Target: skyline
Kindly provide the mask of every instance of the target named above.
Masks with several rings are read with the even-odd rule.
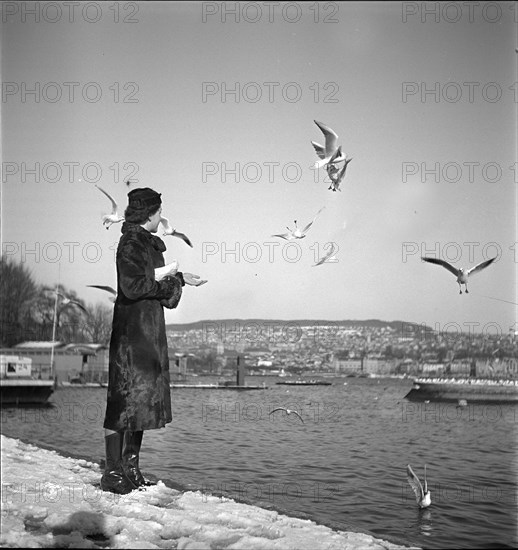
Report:
[[[164,216],[193,242],[193,249],[174,237],[164,236],[166,263],[178,258],[180,270],[196,273],[209,282],[201,287],[185,287],[178,309],[165,311],[167,325],[228,318],[399,320],[432,326],[500,327],[504,336],[516,322],[516,101],[516,10],[504,3],[484,10],[453,3],[460,11],[459,21],[452,9],[427,16],[418,3],[282,3],[272,12],[266,3],[203,3],[117,2],[110,4],[80,3],[72,14],[28,1],[34,12],[2,8],[2,197],[1,237],[3,254],[28,266],[38,284],[53,285],[60,281],[88,303],[110,304],[107,295],[86,285],[116,285],[114,254],[121,224],[104,229],[101,218],[111,207],[96,185],[113,195],[123,213],[129,189],[150,186],[162,194]],[[338,192],[330,191],[325,171],[311,169],[317,157],[310,141],[324,142],[315,120],[331,126],[348,157],[353,158]],[[496,255],[496,262],[470,280],[468,295],[459,295],[455,278],[441,267],[421,262],[421,256],[435,256],[467,269]],[[287,241],[271,236],[310,222],[324,206],[303,240]],[[329,248],[335,242],[337,262],[313,266]]]

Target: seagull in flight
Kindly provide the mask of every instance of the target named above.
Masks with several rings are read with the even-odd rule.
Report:
[[[344,165],[342,169],[339,169],[334,163],[335,159],[342,156],[342,146],[339,146],[329,163],[326,167],[326,170],[331,181],[331,185],[329,186],[328,190],[337,191],[342,191],[339,188],[340,184],[344,178],[347,167],[353,158],[345,159]]]
[[[326,125],[315,120],[315,123],[323,133],[325,137],[325,147],[313,141],[311,142],[317,154],[321,159],[314,164],[315,169],[322,168],[331,162],[333,158],[333,163],[337,163],[345,161],[345,156],[336,157],[338,135],[330,128]]]
[[[62,293],[54,289],[44,288],[43,290],[46,292],[50,292],[56,294],[61,298],[60,309],[62,311],[65,307],[72,306],[76,306],[80,308],[84,312],[88,314],[87,310],[82,304],[75,300],[69,298]]]
[[[179,238],[183,240],[186,244],[192,248],[193,246],[189,238],[184,234],[175,230],[170,224],[168,219],[162,216],[161,217],[160,221],[164,229],[163,236],[171,235]]]
[[[325,207],[322,207],[317,213],[311,222],[306,225],[302,230],[298,228],[297,224],[297,220],[294,221],[294,229],[292,230],[287,226],[288,232],[289,233],[277,234],[271,236],[275,237],[279,237],[288,240],[301,239],[306,237],[306,234],[318,216]]]
[[[102,216],[103,224],[108,230],[110,225],[124,221],[124,217],[120,216],[118,213],[118,206],[116,202],[110,194],[103,189],[97,185],[95,185],[102,193],[108,197],[112,204],[112,213],[108,214]]]
[[[97,288],[108,292],[113,295],[109,299],[113,302],[115,302],[117,294],[117,292],[114,288],[110,286],[96,285],[87,285],[88,287]]]
[[[422,260],[431,263],[440,265],[456,276],[459,287],[459,294],[462,294],[462,284],[465,284],[465,292],[469,293],[467,286],[468,282],[468,277],[479,272],[491,264],[496,258],[496,257],[482,262],[471,268],[465,271],[463,268],[457,268],[444,260],[426,257],[422,257]]]
[[[424,469],[424,489],[419,479],[413,471],[410,465],[407,465],[407,478],[408,482],[415,493],[416,501],[420,509],[427,508],[431,503],[431,494],[428,489],[426,477],[426,463]]]
[[[294,410],[288,409],[282,407],[278,407],[274,409],[268,414],[270,415],[275,412],[279,410],[282,410],[286,412],[288,414],[286,415],[294,414],[299,417],[302,422],[304,423],[304,421],[302,417],[298,412]]]
[[[325,263],[335,263],[339,260],[333,255],[336,251],[335,243],[332,242],[331,245],[329,252],[328,252],[316,263],[312,266],[316,266],[321,265]]]

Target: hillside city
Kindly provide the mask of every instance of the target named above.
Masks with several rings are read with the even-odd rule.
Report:
[[[347,376],[375,374],[401,376],[422,374],[505,378],[518,379],[518,346],[515,327],[505,331],[493,323],[483,327],[481,333],[477,323],[465,324],[450,323],[440,329],[416,324],[400,322],[385,323],[381,321],[339,322],[278,321],[258,320],[250,321],[234,320],[201,322],[183,326],[167,325],[168,349],[176,356],[177,374],[228,375],[234,373],[237,355],[245,359],[248,375],[298,375]]]

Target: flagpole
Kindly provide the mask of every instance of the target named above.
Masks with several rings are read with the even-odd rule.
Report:
[[[60,277],[60,264],[58,264],[58,283],[56,284],[55,295],[55,299],[53,321],[53,327],[52,336],[51,351],[50,372],[50,376],[53,377],[54,375],[54,357],[55,337],[56,333],[57,311],[58,296]]]

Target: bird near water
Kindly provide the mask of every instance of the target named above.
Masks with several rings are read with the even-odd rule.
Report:
[[[465,292],[469,294],[468,287],[468,278],[484,269],[492,263],[493,263],[496,257],[482,262],[467,270],[461,268],[457,268],[448,262],[444,260],[428,257],[422,257],[422,260],[426,262],[442,266],[456,276],[457,283],[459,284],[459,294],[462,294],[462,283],[465,287]]]
[[[407,479],[415,495],[417,503],[420,509],[423,509],[429,507],[431,503],[431,494],[429,490],[428,490],[426,474],[426,463],[424,469],[424,488],[419,479],[412,469],[410,465],[407,465]]]
[[[270,415],[277,411],[281,410],[286,412],[288,416],[291,414],[293,414],[299,417],[303,424],[304,422],[304,421],[302,417],[297,411],[289,409],[282,407],[278,407],[274,409],[268,414]]]

